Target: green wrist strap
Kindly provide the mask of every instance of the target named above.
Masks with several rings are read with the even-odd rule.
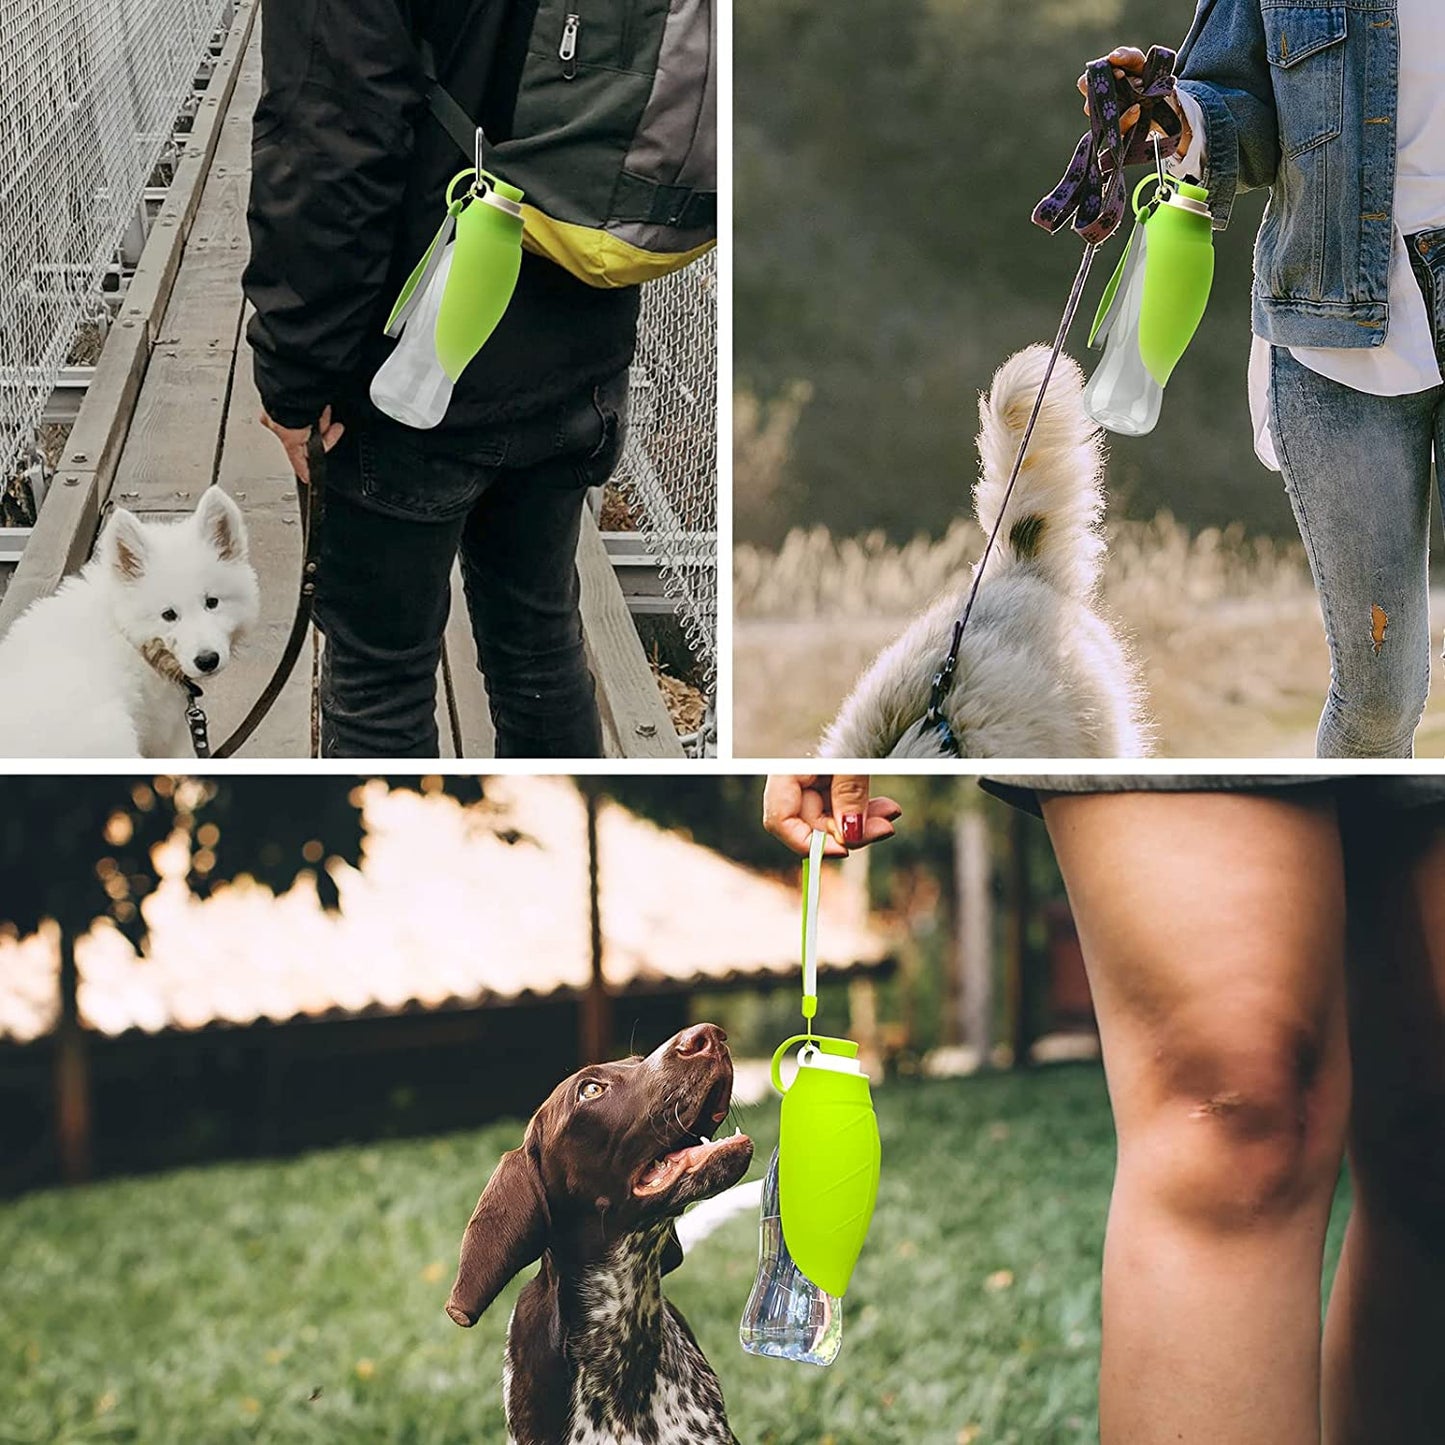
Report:
[[[817,927],[822,863],[828,835],[819,829],[811,834],[809,855],[803,864],[802,964],[803,968],[802,1013],[807,1029],[805,1038],[812,1039],[812,1022],[817,1012]]]

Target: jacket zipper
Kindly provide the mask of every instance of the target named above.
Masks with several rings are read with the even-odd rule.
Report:
[[[576,55],[580,30],[580,16],[576,13],[567,13],[558,53],[563,65],[562,73],[565,79],[574,79],[577,73]]]

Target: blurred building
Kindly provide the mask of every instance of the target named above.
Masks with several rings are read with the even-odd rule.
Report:
[[[363,792],[367,838],[359,868],[331,862],[340,909],[325,911],[307,874],[282,896],[245,879],[201,901],[185,885],[188,856],[158,857],[162,883],[143,906],[150,933],[141,952],[103,920],[76,944],[91,1148],[97,1172],[157,1167],[182,1160],[317,1146],[343,1139],[453,1128],[530,1112],[557,1080],[583,1063],[584,1046],[606,1054],[648,1050],[690,1019],[694,994],[798,986],[798,891],[601,799],[594,810],[596,891],[587,800],[570,778],[496,778],[480,808],[373,782]],[[57,940],[44,933],[0,946],[0,1186],[30,1182],[53,1171],[52,1074],[59,999]],[[890,963],[890,938],[867,918],[861,858],[828,872],[822,968],[834,978],[872,976]]]

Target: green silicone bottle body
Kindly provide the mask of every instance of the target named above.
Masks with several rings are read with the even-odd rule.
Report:
[[[1155,209],[1147,221],[1148,251],[1138,338],[1140,355],[1154,378],[1163,386],[1188,347],[1202,319],[1211,292],[1215,261],[1211,218],[1207,208],[1208,190],[1182,181],[1172,195]]]
[[[436,355],[447,375],[455,382],[493,332],[509,305],[521,267],[523,222],[520,210],[522,191],[495,179],[489,191],[465,206],[456,219],[453,260],[435,330]]]
[[[773,1081],[781,1091],[779,1068],[785,1051],[803,1041],[798,1074],[782,1098],[779,1154],[779,1186],[783,1237],[793,1260],[805,1276],[831,1295],[843,1297],[866,1238],[877,1197],[881,1160],[881,1144],[868,1081],[857,1065],[858,1046],[848,1039],[792,1038],[774,1054]]]
[[[1083,399],[1086,412],[1099,425],[1119,435],[1142,436],[1152,431],[1160,418],[1165,384],[1190,343],[1207,306],[1214,272],[1212,225],[1205,188],[1171,180],[1161,188],[1155,176],[1148,176],[1136,187],[1134,199],[1137,222],[1124,255],[1103,296],[1089,340],[1090,346],[1103,345],[1104,355],[1086,385]],[[1141,205],[1140,196],[1152,185],[1153,200]]]

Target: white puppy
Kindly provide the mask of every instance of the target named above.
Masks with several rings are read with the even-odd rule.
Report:
[[[0,642],[0,757],[187,757],[195,755],[185,720],[187,696],[176,672],[198,682],[219,673],[258,614],[258,583],[247,557],[247,539],[241,511],[222,490],[210,487],[191,516],[173,523],[143,522],[127,510],[116,510],[100,536],[92,559],[52,595],[32,603]]]
[[[941,708],[961,757],[1084,758],[1143,755],[1148,750],[1139,679],[1124,644],[1094,607],[1104,547],[1098,528],[1103,508],[1100,436],[1082,407],[1082,375],[1073,361],[1061,356],[963,637],[957,667]],[[820,755],[833,758],[940,757],[952,755],[942,732],[924,725],[934,677],[948,653],[953,627],[965,604],[971,577],[943,596],[875,660],[861,677],[821,741]],[[1043,378],[1049,350],[1037,345],[1015,355],[1000,368],[980,406],[981,477],[973,495],[978,521],[987,534],[998,518],[1018,444]]]

